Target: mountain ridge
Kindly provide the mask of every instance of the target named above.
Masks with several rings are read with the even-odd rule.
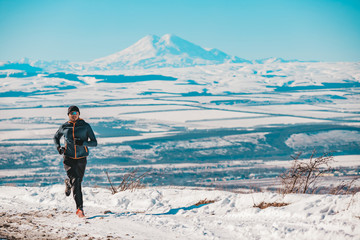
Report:
[[[250,61],[236,56],[232,56],[216,48],[205,48],[186,40],[173,34],[166,34],[161,37],[155,35],[149,34],[139,40],[130,46],[122,50],[104,57],[98,58],[88,62],[71,62],[67,60],[55,60],[51,61],[35,60],[31,60],[27,58],[23,58],[18,61],[13,61],[1,62],[0,66],[6,66],[11,68],[11,65],[15,64],[13,67],[19,68],[18,64],[27,64],[33,67],[41,68],[47,71],[74,70],[114,70],[137,69],[146,69],[170,67],[178,68],[211,65],[215,65],[227,63],[254,64],[289,63],[300,62],[317,62],[312,61],[286,60],[282,58],[272,57]]]

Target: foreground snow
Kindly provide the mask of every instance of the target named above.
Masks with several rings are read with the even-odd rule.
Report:
[[[0,238],[8,236],[37,239],[41,238],[52,239],[64,238],[69,239],[180,239],[296,239],[360,239],[360,194],[345,196],[321,195],[288,195],[284,196],[273,193],[258,193],[244,194],[213,190],[168,187],[140,189],[133,192],[127,191],[112,195],[109,190],[98,188],[84,188],[85,213],[89,219],[80,219],[75,216],[74,203],[73,199],[65,197],[62,184],[46,187],[12,187],[4,186],[0,187]],[[290,203],[287,207],[270,207],[262,210],[252,205],[267,202]],[[198,206],[194,205],[205,198],[216,202]]]

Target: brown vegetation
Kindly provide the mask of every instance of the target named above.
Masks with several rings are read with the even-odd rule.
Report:
[[[333,156],[327,153],[326,153],[319,157],[315,158],[314,156],[316,152],[315,149],[309,159],[310,160],[304,161],[306,160],[300,161],[299,159],[301,152],[296,155],[295,157],[291,156],[294,160],[291,167],[285,172],[280,175],[281,184],[280,193],[284,194],[293,193],[306,193],[308,194],[321,193],[337,195],[346,195],[351,194],[353,195],[360,191],[360,187],[358,185],[359,176],[355,176],[351,179],[347,181],[343,181],[338,185],[334,187],[330,187],[324,186],[319,187],[319,183],[321,183],[322,178],[334,170],[330,167],[330,163],[334,161]]]
[[[356,186],[357,181],[360,180],[360,177],[354,177],[354,178],[348,181],[343,181],[337,186],[331,189],[329,193],[335,195],[346,195],[351,194],[353,195],[360,191],[360,187]]]
[[[206,198],[204,199],[199,201],[199,202],[193,205],[198,206],[200,205],[213,203],[216,201],[214,200],[209,200]]]
[[[130,172],[125,174],[122,178],[122,180],[119,186],[117,187],[114,186],[110,179],[108,172],[105,172],[106,175],[110,185],[110,188],[112,192],[112,194],[114,194],[120,191],[130,190],[133,191],[136,189],[143,188],[144,186],[142,183],[142,181],[146,176],[150,174],[150,172],[148,171],[144,173],[140,174],[138,174],[138,169],[135,169]]]
[[[271,203],[265,202],[264,201],[258,204],[254,204],[253,207],[258,207],[256,208],[264,209],[270,207],[281,207],[289,205],[289,203],[279,203],[275,202]]]
[[[333,160],[333,156],[326,153],[319,157],[314,158],[316,151],[314,150],[308,161],[300,161],[298,160],[301,154],[301,152],[296,155],[298,156],[292,157],[294,160],[290,169],[284,173],[280,175],[282,187],[280,191],[284,194],[293,193],[313,193],[317,190],[318,186],[317,185],[319,178],[332,170],[329,165]]]

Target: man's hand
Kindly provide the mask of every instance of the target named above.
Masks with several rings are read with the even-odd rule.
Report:
[[[75,145],[82,146],[84,142],[84,141],[79,138],[75,138]]]
[[[58,147],[57,149],[60,155],[63,155],[65,151],[65,148],[63,147]]]

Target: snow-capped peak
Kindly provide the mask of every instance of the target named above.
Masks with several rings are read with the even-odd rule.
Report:
[[[166,34],[164,35],[160,38],[162,42],[163,41],[166,45],[171,45],[172,43],[181,40],[179,41],[184,40],[180,38],[175,35],[171,34]]]
[[[166,34],[161,37],[154,35],[148,35],[138,41],[134,44],[127,48],[114,54],[94,60],[91,64],[98,67],[113,68],[125,68],[140,67],[144,68],[157,67],[185,67],[199,65],[208,65],[219,64],[227,62],[249,62],[249,61],[235,57],[233,57],[217,49],[208,50],[172,34]]]
[[[161,39],[158,36],[154,35],[147,35],[136,42],[136,43],[129,47],[129,49],[131,48],[135,48],[146,49],[148,47],[153,47],[155,43],[159,41]]]

